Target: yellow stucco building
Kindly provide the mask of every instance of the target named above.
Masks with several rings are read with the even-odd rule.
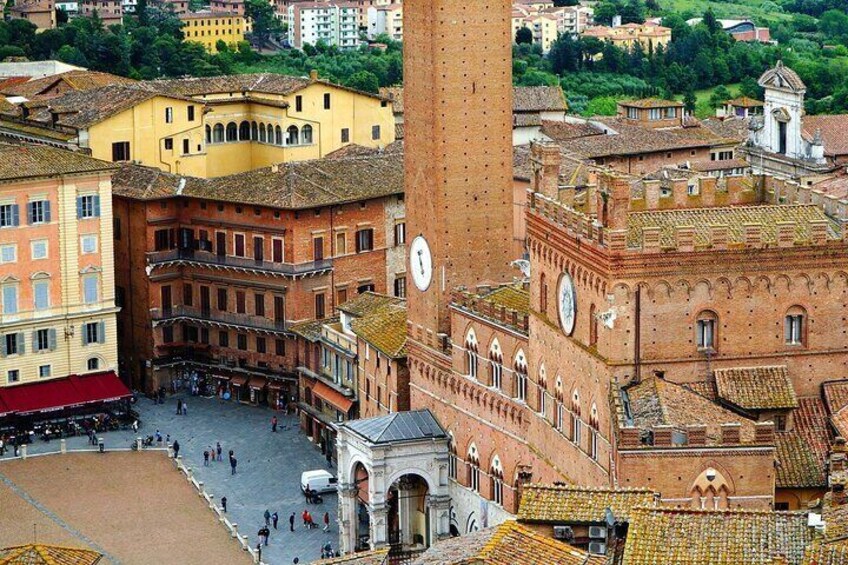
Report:
[[[395,141],[394,120],[391,105],[384,98],[319,80],[316,74],[306,78],[266,73],[212,77],[149,81],[128,85],[113,85],[86,91],[72,92],[56,98],[24,104],[26,119],[0,120],[0,128],[6,134],[32,140],[88,149],[93,157],[109,161],[133,161],[169,172],[201,177],[228,175],[284,162],[316,159],[352,143],[378,149]]]
[[[602,41],[607,41],[624,50],[629,50],[638,42],[646,53],[652,53],[654,49],[661,45],[666,48],[672,37],[672,32],[670,28],[658,25],[630,23],[614,27],[596,26],[585,29],[581,35],[585,37],[594,37]]]
[[[113,250],[114,238],[121,236],[113,232],[111,182],[114,165],[76,153],[50,147],[0,144],[0,302],[0,388],[90,373],[117,371],[117,337]]]
[[[184,41],[196,42],[202,44],[209,53],[217,53],[217,42],[222,41],[233,49],[243,40],[248,29],[246,19],[243,15],[207,11],[201,12],[188,12],[180,15],[179,19],[183,22],[183,29]]]

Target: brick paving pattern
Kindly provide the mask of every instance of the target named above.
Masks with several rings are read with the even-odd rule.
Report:
[[[251,545],[258,543],[257,531],[264,523],[264,509],[279,513],[279,530],[271,529],[269,545],[263,548],[262,561],[271,565],[290,565],[295,556],[304,564],[320,558],[321,546],[329,541],[334,549],[338,548],[337,499],[336,494],[325,494],[323,505],[306,505],[298,485],[302,471],[328,468],[321,453],[299,429],[297,418],[266,409],[179,394],[169,397],[164,405],[157,405],[145,398],[140,399],[135,409],[140,413],[141,425],[138,436],[153,435],[157,429],[180,443],[180,454],[185,464],[194,470],[196,478],[205,483],[206,491],[213,494],[218,505],[223,495],[228,499],[228,518],[237,524],[241,533],[248,535]],[[305,508],[309,509],[316,523],[323,525],[323,512],[330,512],[331,532],[325,533],[320,529],[307,530],[302,527],[301,514]],[[103,434],[107,450],[113,447],[128,447],[135,436],[132,432],[118,431]],[[203,449],[221,442],[223,449],[223,461],[203,466]],[[37,441],[29,446],[29,454],[59,450],[59,441]],[[86,436],[67,439],[68,450],[88,448]],[[226,454],[233,449],[238,462],[236,475],[232,476]],[[187,416],[176,416],[177,399],[187,399]],[[226,540],[225,529],[215,523],[214,514],[206,508],[205,518],[221,532],[222,538]],[[43,458],[34,458],[28,461],[0,464],[0,473],[6,473],[10,465],[29,464]],[[270,420],[275,413],[279,421],[278,433],[272,433]],[[137,537],[149,539],[151,535],[146,526],[138,529]],[[295,532],[290,532],[288,518],[295,512]],[[196,561],[215,564],[220,561],[213,559]],[[229,541],[233,548],[239,548],[235,541]],[[49,509],[52,502],[42,500]],[[76,491],[75,479],[69,482]],[[138,496],[139,501],[149,500],[144,496]],[[140,467],[131,472],[140,474]],[[75,522],[69,521],[73,527],[79,527]],[[174,471],[175,480],[181,476]]]

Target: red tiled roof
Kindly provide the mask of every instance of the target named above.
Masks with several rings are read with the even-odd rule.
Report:
[[[848,155],[848,114],[840,114],[836,115],[805,115],[802,119],[802,134],[806,140],[812,140],[818,130],[820,131],[824,147],[825,154],[831,156],[837,156]]]
[[[786,488],[821,487],[827,486],[826,462],[832,439],[824,403],[820,397],[798,398],[798,408],[793,411],[793,428],[789,431],[776,433],[778,465],[776,475],[776,486]]]
[[[836,380],[823,383],[822,387],[825,403],[828,410],[832,415],[848,404],[848,379],[844,380]]]

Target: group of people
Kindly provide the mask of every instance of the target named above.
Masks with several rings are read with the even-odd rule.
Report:
[[[187,402],[181,399],[178,399],[176,411],[176,415],[187,415]]]
[[[223,449],[219,440],[214,447],[210,445],[203,451],[204,466],[209,466],[210,461],[213,462],[217,461],[219,462],[223,460]],[[235,475],[238,462],[234,454],[234,450],[230,449],[228,455],[231,471],[231,475]]]

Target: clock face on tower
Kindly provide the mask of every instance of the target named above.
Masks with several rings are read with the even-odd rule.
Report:
[[[409,252],[410,268],[415,286],[422,292],[427,290],[431,283],[432,279],[432,272],[433,268],[431,251],[425,238],[421,234],[413,239],[411,243]]]
[[[563,273],[560,279],[558,291],[558,297],[559,315],[561,327],[566,335],[571,335],[574,329],[576,308],[575,291],[572,279],[568,273]]]

